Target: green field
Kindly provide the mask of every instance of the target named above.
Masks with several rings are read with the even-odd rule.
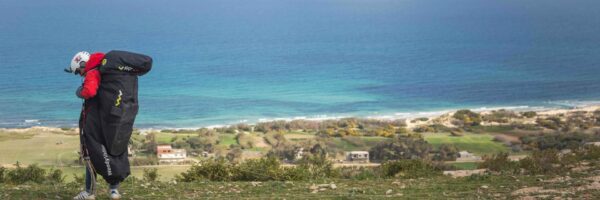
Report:
[[[219,134],[219,141],[220,141],[219,145],[225,146],[228,147],[232,144],[237,144],[237,140],[235,138],[236,135],[234,134]]]
[[[433,145],[436,148],[443,144],[452,144],[456,146],[459,150],[465,150],[478,155],[492,154],[500,152],[510,152],[510,149],[501,143],[495,142],[493,140],[493,136],[488,134],[477,134],[467,133],[463,136],[459,137],[444,133],[431,133],[423,135],[426,141]]]
[[[479,164],[480,163],[474,162],[456,162],[452,163],[448,163],[451,165],[455,167],[459,170],[470,170],[477,169]]]
[[[79,143],[79,137],[76,135],[69,135],[53,133],[37,133],[25,138],[13,139],[0,141],[0,164],[15,164],[17,161],[24,164],[32,164],[37,163],[43,166],[67,166],[73,164],[78,157]],[[5,136],[10,133],[1,132],[0,134]]]
[[[171,144],[174,137],[182,137],[193,136],[197,136],[197,134],[195,133],[178,133],[160,132],[155,132],[156,139],[157,143],[162,144]]]

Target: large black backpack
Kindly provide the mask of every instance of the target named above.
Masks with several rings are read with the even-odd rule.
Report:
[[[111,73],[121,73],[132,74],[136,75],[141,76],[145,74],[151,70],[152,66],[152,58],[146,55],[130,52],[124,51],[114,50],[105,54],[104,59],[100,68],[99,69],[102,74]]]
[[[106,54],[101,64],[98,68],[101,74],[101,81],[97,94],[94,98],[86,100],[86,105],[84,129],[84,138],[82,138],[87,149],[92,162],[96,171],[100,174],[110,183],[117,183],[125,179],[130,173],[129,162],[127,158],[127,148],[133,129],[133,125],[138,112],[138,76],[144,75],[152,69],[152,58],[145,55],[123,51],[111,51]]]

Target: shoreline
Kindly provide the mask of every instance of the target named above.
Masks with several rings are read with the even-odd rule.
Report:
[[[596,110],[600,110],[600,102],[592,102],[594,103],[557,107],[553,108],[549,107],[514,106],[498,107],[483,107],[475,108],[447,109],[438,111],[422,112],[410,112],[396,113],[385,115],[357,116],[346,115],[334,116],[320,115],[313,117],[300,117],[278,118],[265,118],[259,119],[254,122],[250,122],[245,120],[235,123],[204,126],[178,127],[163,127],[159,126],[153,127],[133,127],[143,132],[150,131],[173,130],[194,130],[202,128],[206,128],[210,129],[227,127],[233,125],[240,124],[255,125],[259,123],[279,121],[284,121],[288,122],[296,120],[317,121],[338,120],[348,118],[369,119],[386,121],[401,120],[405,120],[410,128],[412,123],[409,121],[420,118],[438,118],[451,115],[455,112],[459,110],[467,109],[477,113],[484,114],[500,110],[507,110],[517,112],[523,112],[532,111],[536,112],[541,116],[558,115],[568,113],[581,111],[592,112]],[[6,127],[0,128],[0,131],[19,132],[24,132],[32,130],[45,131],[61,131],[66,128],[78,128],[75,126],[34,125],[23,127]]]

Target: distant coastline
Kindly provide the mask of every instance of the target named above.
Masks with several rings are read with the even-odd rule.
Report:
[[[596,110],[600,110],[600,102],[592,101],[586,102],[578,102],[570,104],[565,103],[561,106],[553,107],[512,106],[500,107],[487,107],[456,109],[448,109],[439,111],[423,112],[413,112],[397,113],[386,115],[358,116],[345,115],[335,116],[330,116],[324,115],[312,117],[269,118],[262,118],[255,121],[250,121],[246,120],[233,123],[229,123],[204,126],[179,127],[157,126],[137,126],[136,128],[142,131],[180,130],[193,130],[203,128],[221,128],[239,124],[255,125],[259,123],[281,121],[290,122],[296,120],[316,121],[337,120],[348,118],[369,119],[386,121],[401,120],[406,121],[409,126],[411,120],[422,118],[439,118],[443,116],[448,116],[457,111],[466,109],[477,113],[484,114],[500,110],[506,110],[516,112],[525,112],[532,111],[536,112],[540,115],[559,115],[563,113],[568,113],[581,111],[592,112]],[[22,131],[32,129],[56,130],[70,128],[78,128],[74,125],[70,126],[62,125],[42,125],[40,121],[32,119],[24,121],[30,123],[30,126],[1,127],[0,130],[17,131]]]

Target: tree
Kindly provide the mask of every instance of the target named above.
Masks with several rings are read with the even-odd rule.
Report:
[[[143,145],[142,146],[145,151],[150,154],[156,154],[156,148],[157,146],[156,137],[154,133],[150,133],[146,135],[145,141]]]

